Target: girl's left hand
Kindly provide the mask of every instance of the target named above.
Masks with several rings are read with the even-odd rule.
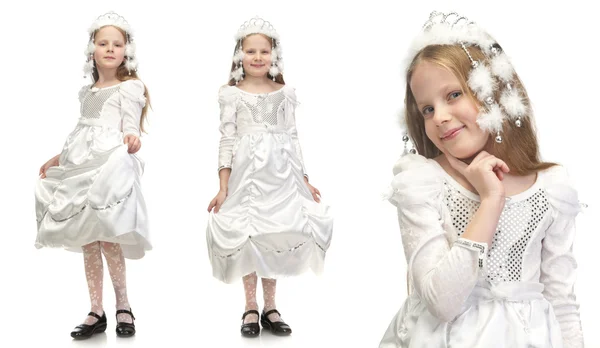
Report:
[[[141,143],[140,138],[136,136],[131,134],[129,134],[125,136],[124,140],[124,144],[128,144],[128,152],[132,154],[138,152],[141,147]]]
[[[321,194],[319,190],[310,184],[305,177],[304,179],[306,184],[308,187],[312,195],[314,200],[319,203],[320,203],[320,198]]]

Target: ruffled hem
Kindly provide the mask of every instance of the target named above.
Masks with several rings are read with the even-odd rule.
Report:
[[[143,164],[133,155],[128,154],[126,145],[122,144],[107,151],[91,151],[82,156],[87,159],[79,163],[71,163],[65,153],[61,157],[66,159],[67,165],[50,168],[47,172],[47,178],[39,180],[36,189],[36,219],[38,226],[38,234],[35,244],[36,248],[47,247],[58,247],[73,251],[81,251],[81,246],[97,241],[104,241],[122,244],[125,257],[134,259],[143,257],[146,250],[151,250],[147,229],[146,208],[139,180],[143,170]]]
[[[209,256],[213,270],[213,276],[224,283],[234,283],[238,281],[244,276],[253,272],[259,277],[276,279],[300,275],[311,269],[315,275],[321,275],[324,267],[324,261],[327,248],[318,244],[312,237],[290,248],[276,250],[265,248],[257,238],[249,237],[245,243],[229,255],[219,255],[209,246]]]
[[[93,242],[107,242],[119,244],[123,252],[124,257],[133,260],[144,258],[146,252],[152,250],[152,247],[150,243],[147,239],[137,232],[131,232],[114,237],[108,236],[95,236],[86,240],[82,240],[74,241],[70,244],[64,244],[64,241],[55,243],[48,240],[42,240],[40,236],[35,242],[34,245],[37,249],[50,248],[63,249],[72,252],[83,253],[82,247]]]
[[[85,209],[68,219],[58,222],[47,213],[38,225],[38,233],[34,246],[39,249],[44,247],[55,248],[62,248],[69,251],[82,252],[81,247],[96,241],[102,241],[120,244],[125,258],[132,259],[139,259],[145,256],[145,252],[153,249],[148,236],[148,229],[146,217],[146,210],[138,183],[136,181],[128,198],[124,201],[101,210]]]

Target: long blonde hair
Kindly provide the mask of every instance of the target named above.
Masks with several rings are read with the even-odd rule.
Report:
[[[117,68],[116,77],[120,81],[125,81],[135,79],[139,79],[138,75],[136,71],[129,71],[125,66],[125,58],[121,65]],[[150,97],[147,86],[144,83],[144,95],[146,99],[146,103],[142,111],[140,122],[140,130],[145,133],[144,125],[147,115],[148,108],[151,107],[150,101]],[[92,75],[94,81],[98,81],[99,77],[98,71],[94,62],[93,70]],[[122,34],[126,42],[128,41],[128,36],[126,32],[120,28],[113,26],[115,28]],[[107,26],[103,26],[95,31],[90,37],[90,40],[93,40],[98,31]]]
[[[471,66],[471,62],[461,46],[455,45],[431,45],[424,48],[416,54],[408,68],[406,74],[405,118],[409,136],[413,141],[418,153],[428,158],[433,158],[439,156],[441,152],[426,135],[424,119],[419,110],[410,86],[412,75],[417,65],[422,62],[427,61],[441,66],[453,73],[460,82],[462,90],[478,107],[483,107],[467,84]],[[505,161],[514,175],[528,175],[555,165],[555,163],[541,162],[539,150],[529,98],[521,81],[515,72],[515,78],[512,85],[523,92],[523,101],[528,111],[526,116],[522,118],[521,127],[517,127],[514,122],[504,121],[502,128],[502,143],[497,143],[490,137],[488,141],[492,154]],[[472,46],[467,48],[474,60],[489,64],[488,60],[479,47]],[[498,101],[501,93],[497,91],[494,97]]]
[[[271,38],[263,34],[258,34],[256,35],[261,35],[271,42],[271,46],[272,52],[277,46],[277,42]],[[276,76],[274,81],[280,84],[285,85],[285,82],[282,73],[280,73]],[[241,47],[245,38],[243,39],[238,41],[234,49],[234,56],[237,52]],[[234,78],[230,78],[228,85],[233,86],[237,84],[236,80]],[[236,70],[238,67],[235,62],[232,62],[230,73]],[[268,72],[267,77],[270,79],[274,78]]]

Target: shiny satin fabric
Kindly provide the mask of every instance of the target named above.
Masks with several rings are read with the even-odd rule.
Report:
[[[260,125],[240,133],[233,147],[232,169],[228,189],[228,196],[218,213],[210,212],[207,230],[207,243],[214,277],[226,283],[232,283],[255,271],[259,277],[274,278],[298,275],[308,270],[320,274],[323,269],[325,254],[331,242],[333,222],[328,205],[314,201],[304,181],[302,164],[298,157],[291,135],[283,128]]]
[[[139,259],[151,248],[148,235],[147,214],[140,184],[140,178],[143,172],[143,163],[138,157],[127,152],[127,145],[123,144],[123,133],[119,130],[111,127],[101,120],[82,120],[68,137],[59,159],[60,165],[47,170],[47,178],[37,180],[35,195],[38,232],[35,244],[36,248],[49,247],[61,247],[71,251],[81,252],[81,246],[97,241],[120,243],[126,258]]]
[[[563,344],[560,327],[554,313],[552,305],[542,296],[543,284],[531,282],[500,283],[493,285],[481,278],[459,315],[451,322],[443,322],[431,314],[415,293],[410,295],[388,328],[378,348],[426,348],[475,347],[514,348],[562,348]]]

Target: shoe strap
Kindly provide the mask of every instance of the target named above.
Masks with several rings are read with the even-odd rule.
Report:
[[[263,316],[268,317],[268,315],[275,313],[276,313],[280,316],[282,315],[275,309],[273,309],[268,311],[264,313],[263,312]]]
[[[102,318],[101,316],[94,312],[90,312],[89,314],[88,312],[88,316],[91,316],[97,318],[99,320],[103,319]]]
[[[116,311],[116,315],[118,316],[118,314],[129,314],[132,318],[134,320],[136,319],[133,314],[131,310],[121,309],[120,309]]]
[[[245,312],[242,317],[242,320],[244,320],[247,315],[252,314],[260,315],[260,313],[256,310],[249,310]]]

